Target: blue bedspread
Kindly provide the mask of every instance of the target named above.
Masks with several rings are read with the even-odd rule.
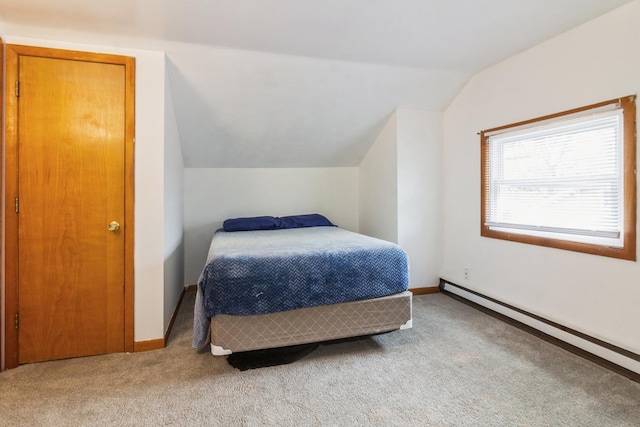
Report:
[[[194,347],[199,348],[206,344],[210,317],[218,314],[239,315],[254,315],[380,297],[404,291],[408,288],[409,280],[407,255],[400,247],[392,243],[351,232],[335,227],[313,227],[277,230],[226,232],[220,230],[215,233],[210,249],[207,262],[199,278],[194,315]]]

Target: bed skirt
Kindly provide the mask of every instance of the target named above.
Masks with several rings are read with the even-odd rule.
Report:
[[[412,292],[407,291],[379,298],[298,309],[289,311],[247,316],[217,315],[211,318],[211,353],[217,356],[238,352],[280,347],[382,333],[400,329],[410,328],[412,324]]]

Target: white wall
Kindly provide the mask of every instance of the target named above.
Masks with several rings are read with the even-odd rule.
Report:
[[[165,116],[164,130],[165,134],[164,155],[164,242],[163,246],[164,256],[164,330],[166,331],[183,290],[184,258],[183,228],[184,218],[184,166],[179,134],[175,114],[172,92],[169,77],[169,73],[165,71]]]
[[[410,279],[412,288],[432,287],[438,286],[441,261],[442,227],[441,195],[442,191],[441,167],[442,159],[442,113],[417,110],[399,109],[397,113],[397,175],[398,243],[407,253],[410,259]]]
[[[360,228],[358,232],[374,237],[396,243],[398,242],[398,225],[397,140],[397,116],[395,111],[390,117],[359,166],[359,199],[360,207],[359,216]]]
[[[212,236],[215,230],[221,227],[224,220],[228,218],[265,215],[280,216],[313,213],[322,213],[339,227],[353,231],[358,231],[358,169],[354,167],[342,168],[297,168],[281,169],[243,168],[239,169],[193,168],[185,169],[184,217],[185,239],[185,284],[195,284],[205,263]]]
[[[448,280],[621,347],[640,353],[638,326],[640,322],[640,263],[480,237],[480,143],[478,131],[640,92],[640,1],[635,1],[623,7],[498,64],[476,75],[444,113],[444,235],[442,276]],[[469,268],[469,279],[464,281],[463,268]]]
[[[360,192],[360,229],[361,233],[399,244],[408,253],[410,264],[410,288],[434,287],[438,285],[442,236],[441,193],[442,130],[442,114],[420,110],[398,109],[391,116],[359,166]]]
[[[164,167],[165,61],[164,53],[160,52],[127,49],[109,46],[102,46],[82,44],[82,35],[69,33],[65,42],[8,35],[3,36],[5,43],[97,52],[130,56],[136,58],[135,101],[136,116],[135,171],[135,238],[134,261],[135,279],[134,314],[135,342],[162,338],[164,334],[164,270],[163,235],[164,229],[163,218],[164,206],[163,197]]]
[[[164,54],[157,52],[137,52],[131,51],[129,55],[136,56],[136,139],[135,162],[135,218],[134,257],[135,280],[134,313],[135,342],[161,338],[164,336],[164,281],[163,272],[164,262],[163,243],[164,220],[162,212],[164,207],[162,182],[164,183],[164,88],[165,81]]]

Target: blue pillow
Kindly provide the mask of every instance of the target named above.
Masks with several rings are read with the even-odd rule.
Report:
[[[270,216],[261,216],[257,217],[253,217],[229,219],[225,220],[223,224],[223,229],[228,232],[239,231],[262,230],[271,230],[279,228],[279,221],[277,218]]]
[[[298,228],[304,227],[327,226],[335,226],[327,218],[322,215],[318,214],[309,214],[305,215],[298,215],[282,217],[278,218],[279,222],[279,229]]]
[[[335,226],[325,216],[318,214],[308,214],[304,215],[297,215],[281,217],[280,218],[269,216],[250,217],[240,218],[228,219],[223,222],[223,230],[227,232],[258,230],[267,230],[297,228],[321,226]]]

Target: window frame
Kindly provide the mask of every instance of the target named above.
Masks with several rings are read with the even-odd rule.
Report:
[[[627,260],[636,261],[636,216],[637,204],[636,181],[637,172],[636,163],[636,117],[635,94],[554,114],[480,131],[481,150],[481,236],[486,237],[598,255]],[[623,247],[614,247],[592,243],[575,242],[556,238],[526,235],[508,231],[493,229],[486,225],[490,198],[490,166],[489,139],[491,135],[529,126],[533,127],[538,123],[578,114],[588,110],[603,108],[612,104],[619,104],[623,111],[623,201]]]

